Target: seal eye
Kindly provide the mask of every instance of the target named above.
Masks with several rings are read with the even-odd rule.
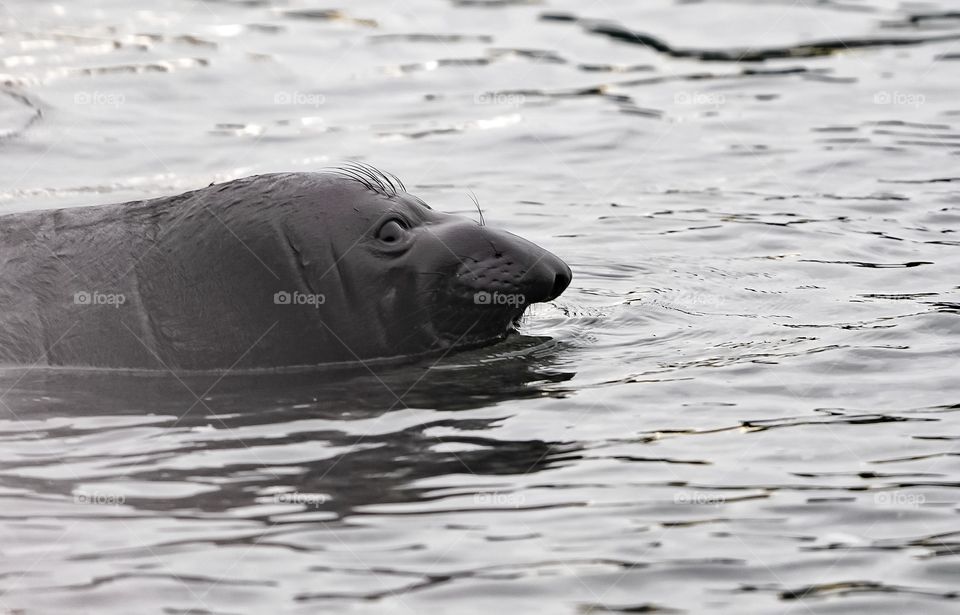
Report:
[[[406,230],[403,224],[398,219],[391,219],[384,223],[377,232],[377,237],[379,240],[389,244],[394,244],[400,242],[403,238]]]

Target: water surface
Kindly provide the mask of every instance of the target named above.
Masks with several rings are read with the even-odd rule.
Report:
[[[532,308],[519,336],[503,344],[405,367],[262,376],[126,376],[21,369],[0,374],[0,610],[29,613],[301,613],[515,612],[951,613],[960,608],[960,447],[960,236],[960,21],[951,2],[770,2],[374,1],[333,7],[309,2],[105,1],[63,4],[21,1],[0,6],[0,212],[89,205],[170,194],[253,173],[317,169],[353,158],[388,169],[432,206],[472,216],[474,192],[488,222],[526,236],[568,260],[575,282],[556,303]]]

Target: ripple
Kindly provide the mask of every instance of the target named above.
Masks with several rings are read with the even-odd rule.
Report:
[[[960,39],[960,34],[947,34],[927,37],[867,38],[848,37],[807,42],[781,47],[748,47],[732,49],[695,49],[674,47],[657,37],[618,24],[553,13],[546,16],[546,21],[578,22],[588,34],[597,34],[630,44],[641,46],[652,51],[676,58],[689,58],[711,62],[761,62],[772,59],[816,58],[859,49],[912,46]]]
[[[43,113],[39,104],[24,94],[13,90],[0,88],[0,106],[0,141],[22,135],[27,130],[42,119]]]

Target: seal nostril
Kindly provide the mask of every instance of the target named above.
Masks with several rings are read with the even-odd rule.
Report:
[[[572,276],[568,268],[567,270],[559,272],[555,275],[553,286],[548,301],[555,299],[560,296],[569,285],[571,281]]]

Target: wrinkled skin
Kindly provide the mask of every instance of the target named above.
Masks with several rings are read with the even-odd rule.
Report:
[[[336,172],[263,174],[171,197],[122,204],[0,216],[0,360],[1,364],[184,370],[288,367],[416,356],[502,340],[529,304],[555,299],[569,284],[572,272],[558,257],[515,235],[433,210],[406,192],[378,191]],[[500,301],[477,302],[477,292],[499,293]],[[284,304],[277,292],[301,297]]]

